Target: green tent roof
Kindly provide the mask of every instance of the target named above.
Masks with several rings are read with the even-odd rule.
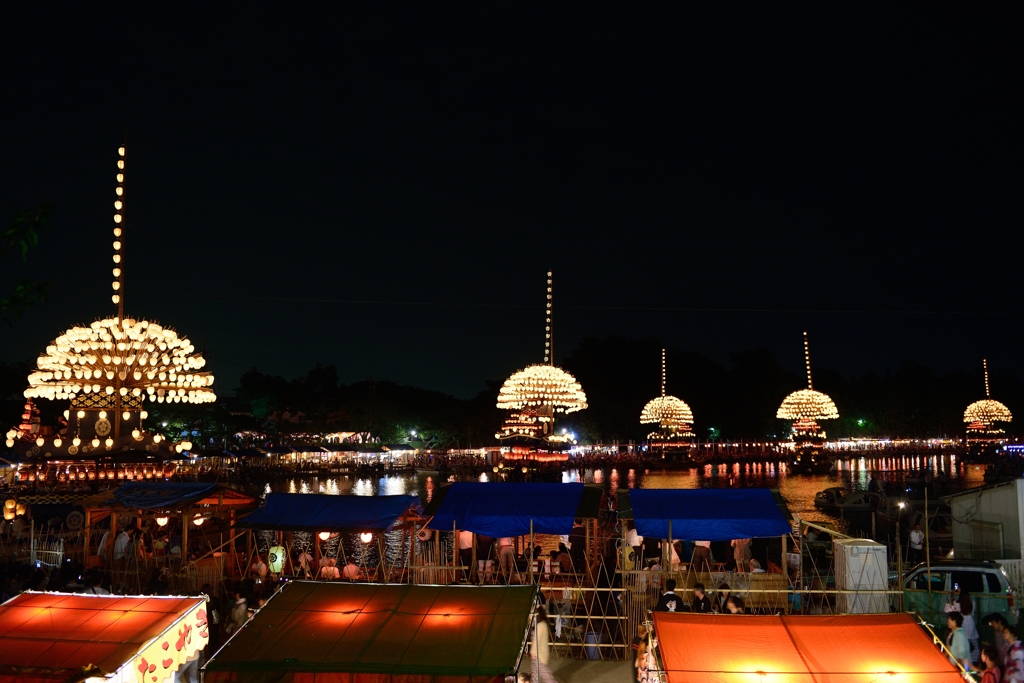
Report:
[[[433,586],[390,584],[328,583],[297,581],[284,586],[206,665],[206,682],[215,683],[222,681],[267,683],[288,680],[296,673],[398,674],[411,683],[443,675],[446,681],[476,681],[500,677],[515,670],[529,627],[535,588],[531,586]]]

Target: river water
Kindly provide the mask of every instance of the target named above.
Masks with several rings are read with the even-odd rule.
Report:
[[[610,494],[622,488],[693,488],[762,487],[779,489],[793,514],[809,521],[839,522],[837,518],[814,508],[815,493],[829,487],[842,486],[848,490],[865,490],[873,479],[879,479],[891,488],[902,487],[908,475],[931,471],[938,492],[950,493],[983,484],[984,466],[962,463],[955,454],[938,456],[863,457],[840,460],[829,474],[790,474],[784,465],[760,463],[706,466],[685,470],[668,470],[609,467],[590,469],[568,469],[563,471],[562,481],[603,485]],[[417,494],[424,503],[430,500],[435,488],[443,484],[434,474],[408,473],[402,475],[367,478],[336,476],[322,478],[314,476],[284,478],[266,483],[264,491],[362,496]],[[491,475],[483,473],[478,480],[486,482]]]

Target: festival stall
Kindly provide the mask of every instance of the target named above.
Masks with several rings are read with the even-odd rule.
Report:
[[[774,616],[712,615],[654,612],[654,637],[659,665],[669,683],[876,683],[957,683],[965,680],[964,672],[937,647],[934,636],[920,625],[912,614],[829,616]]]
[[[320,583],[300,581],[287,583],[203,667],[206,683],[293,683],[391,683],[501,683],[506,675],[516,674],[530,628],[534,587],[482,587]]]
[[[197,660],[209,637],[205,597],[133,597],[30,592],[18,595],[0,606],[0,683],[52,683],[84,680],[88,683],[176,683],[183,668]]]
[[[322,554],[344,563],[347,559],[340,535],[355,534],[365,547],[377,541],[377,567],[367,566],[367,553],[359,553],[355,560],[363,577],[373,575],[383,581],[401,577],[403,566],[409,558],[405,557],[406,540],[404,534],[408,532],[410,539],[415,532],[414,524],[418,519],[419,498],[415,495],[369,496],[346,496],[313,494],[269,493],[263,505],[238,523],[240,527],[275,532],[277,545],[270,549],[270,568],[273,573],[305,574],[306,568],[288,566],[293,549],[309,547],[295,542],[292,532],[305,532],[316,535],[320,542],[313,543],[315,566],[319,567]],[[403,531],[402,552],[392,555],[392,567],[379,558],[387,558],[384,535],[395,528]]]

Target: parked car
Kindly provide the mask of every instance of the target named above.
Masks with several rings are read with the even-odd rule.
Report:
[[[1018,621],[1019,610],[1015,606],[1015,595],[1004,570],[995,561],[949,560],[932,561],[930,569],[923,563],[905,573],[903,586],[904,610],[917,613],[940,634],[945,632],[946,626],[944,606],[951,601],[952,592],[965,588],[969,591],[973,604],[973,615],[983,641],[992,642],[992,633],[986,624],[981,623],[984,616],[993,613],[1002,614],[1012,625]]]

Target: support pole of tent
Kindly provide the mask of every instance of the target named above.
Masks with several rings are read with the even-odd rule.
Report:
[[[928,584],[929,600],[928,604],[932,605],[932,586],[931,573],[930,552],[929,533],[930,521],[928,517],[929,502],[928,497],[928,486],[925,486],[924,491],[924,525],[926,568],[928,579]],[[901,581],[899,588],[901,596],[904,588]]]
[[[473,539],[473,545],[469,561],[469,582],[473,584],[473,574],[476,573],[476,536],[474,532]],[[477,582],[480,578],[477,573]]]
[[[787,535],[781,535],[782,551],[781,562],[786,586],[789,586],[788,562],[787,551]],[[790,610],[790,604],[788,600],[784,608],[786,613],[788,614]]]
[[[88,507],[85,511],[84,545],[83,560],[82,564],[87,569],[89,568],[90,546],[92,515],[92,510]]]
[[[672,520],[668,519],[668,538],[667,559],[665,559],[665,552],[663,552],[663,567],[668,565],[670,572],[672,568],[673,538],[672,540]]]
[[[116,543],[117,535],[117,515],[115,511],[111,510],[110,517],[110,530],[108,538],[107,565],[108,569],[120,569],[120,567],[115,567],[113,550]]]
[[[584,560],[585,564],[583,571],[585,573],[589,576],[590,559],[592,551],[591,544],[591,520],[584,520],[586,532]],[[532,547],[531,549],[531,559],[532,557]]]
[[[179,567],[179,571],[184,571],[187,562],[188,554],[188,524],[187,513],[183,512],[182,515],[182,523],[183,527],[182,534],[181,561]]]
[[[534,564],[532,559],[533,555],[533,548],[535,544],[533,519],[531,517],[530,522],[530,538],[529,551],[528,555],[530,559],[529,564],[529,572],[530,584],[534,586]]]
[[[456,522],[453,518],[453,529],[452,544],[453,558],[452,563],[453,573],[452,582],[458,582],[457,558],[459,553],[459,544],[458,533],[456,527]]]
[[[798,535],[797,541],[799,558],[798,562],[797,583],[797,591],[803,590],[803,529],[801,520],[799,515],[796,516]]]

